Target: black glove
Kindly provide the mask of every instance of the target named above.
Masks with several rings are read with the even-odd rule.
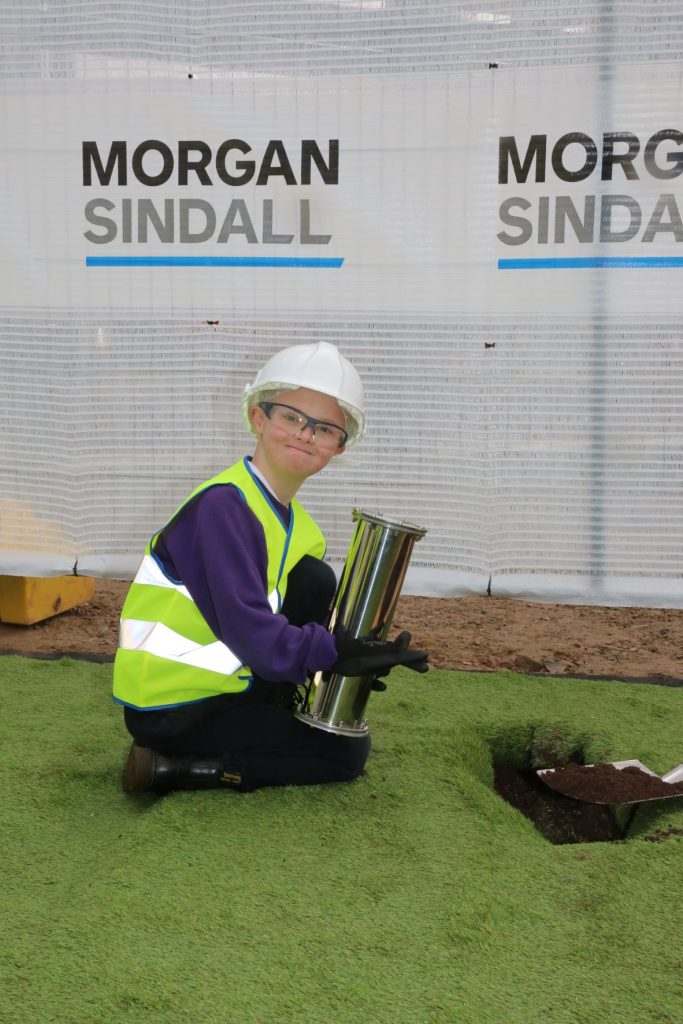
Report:
[[[425,651],[410,648],[411,633],[403,632],[393,641],[352,637],[345,627],[339,627],[335,634],[335,641],[339,658],[330,669],[334,673],[347,676],[361,676],[372,675],[377,678],[388,673],[392,668],[401,665],[421,673],[428,672],[427,655]]]

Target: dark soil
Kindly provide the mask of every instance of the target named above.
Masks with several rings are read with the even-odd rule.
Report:
[[[645,841],[659,843],[673,836],[683,836],[683,829],[675,828],[674,826],[670,826],[664,830],[657,830],[653,833],[643,837]]]
[[[640,801],[665,797],[683,797],[683,783],[666,783],[634,766],[619,769],[610,764],[585,765],[570,763],[548,772],[541,779],[532,768],[523,768],[504,762],[494,763],[494,790],[532,822],[541,833],[554,844],[601,842],[625,839]],[[650,842],[660,842],[675,835],[683,835],[683,830],[671,827],[644,837]]]
[[[545,784],[560,793],[572,798],[597,804],[621,804],[683,795],[683,782],[675,783],[664,782],[657,776],[651,775],[636,766],[617,768],[607,762],[590,765],[568,764],[544,773],[542,780]]]

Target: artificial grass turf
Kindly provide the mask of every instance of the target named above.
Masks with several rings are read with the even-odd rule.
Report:
[[[199,1024],[601,1024],[680,1024],[682,999],[680,936],[683,838],[674,834],[657,843],[645,836],[683,826],[683,800],[643,804],[625,842],[554,846],[492,790],[492,751],[514,761],[580,747],[588,760],[638,757],[659,773],[681,761],[682,690],[617,683],[431,671],[425,678],[397,669],[385,694],[373,695],[368,711],[375,746],[365,775],[354,784],[238,793],[219,791],[133,797],[121,793],[118,780],[128,744],[119,709],[110,701],[111,666],[3,657],[0,661],[2,762],[3,886],[0,907],[0,1020],[13,1024]]]

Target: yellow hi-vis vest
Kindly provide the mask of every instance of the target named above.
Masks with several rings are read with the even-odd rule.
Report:
[[[165,574],[153,548],[163,529],[152,537],[122,608],[119,645],[115,659],[113,695],[117,702],[141,710],[156,710],[199,701],[224,693],[245,691],[251,683],[251,671],[228,646],[217,638],[200,612],[186,587]],[[288,574],[304,555],[322,558],[325,552],[325,541],[319,527],[295,499],[291,504],[289,530],[285,527],[273,506],[270,496],[244,459],[196,488],[169,520],[167,527],[200,492],[219,484],[233,484],[263,527],[267,550],[268,599],[274,614],[280,611],[286,590]]]

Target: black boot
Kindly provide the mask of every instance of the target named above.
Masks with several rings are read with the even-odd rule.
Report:
[[[222,758],[204,758],[182,757],[170,758],[148,748],[139,746],[134,743],[131,748],[124,769],[122,783],[125,792],[168,792],[173,790],[204,789],[226,786],[239,789],[242,781],[239,772],[225,771]]]

